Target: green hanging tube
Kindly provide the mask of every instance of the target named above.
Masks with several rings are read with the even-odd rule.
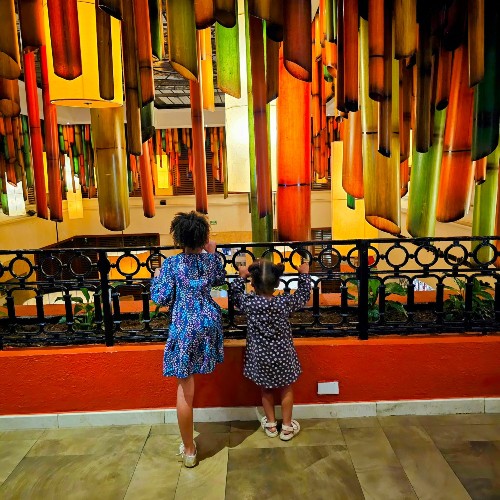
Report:
[[[473,215],[472,236],[489,236],[495,234],[496,207],[498,190],[498,175],[500,155],[500,146],[497,146],[495,150],[487,157],[486,178],[485,182],[475,186],[474,208]],[[483,247],[477,251],[477,259],[482,263],[490,261],[493,257],[493,249],[490,247]],[[471,242],[471,252],[482,243],[479,242]],[[476,261],[472,256],[471,261],[472,265],[477,265]]]
[[[255,134],[253,104],[251,61],[250,54],[249,16],[247,3],[245,1],[245,22],[246,34],[245,38],[246,46],[246,60],[247,78],[248,100],[248,118],[249,140],[250,172],[250,203],[252,234],[252,242],[266,242],[273,241],[273,215],[271,210],[265,217],[260,217],[257,202],[257,176],[255,142]]]
[[[143,143],[150,139],[154,135],[155,131],[154,122],[154,101],[152,101],[141,108],[141,129],[142,141]]]
[[[420,153],[413,149],[413,164],[411,169],[407,219],[407,230],[414,237],[434,237],[435,233],[437,200],[443,150],[443,140],[446,117],[446,109],[439,111],[435,111],[434,117],[433,138],[432,145],[426,153]]]
[[[26,178],[26,183],[28,188],[33,187],[34,183],[34,177],[32,161],[31,156],[30,141],[29,134],[29,128],[27,116],[23,115],[21,117],[23,140],[23,146],[22,148],[24,163]]]
[[[500,104],[500,94],[498,90],[500,86],[500,32],[498,25],[500,15],[496,0],[485,1],[485,35],[484,39],[485,63],[484,78],[474,87],[474,99],[472,145],[472,160],[476,161],[492,153],[497,146],[499,138]]]
[[[152,52],[153,54],[158,60],[162,60],[164,51],[163,48],[164,39],[163,32],[162,9],[162,0],[149,0],[150,33],[151,38]]]
[[[216,32],[216,51],[217,73],[217,84],[220,89],[227,94],[237,98],[241,97],[240,65],[239,42],[239,34],[238,23],[232,28],[226,28],[216,22],[215,34]]]

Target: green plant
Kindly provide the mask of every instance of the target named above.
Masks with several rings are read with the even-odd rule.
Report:
[[[489,284],[474,277],[472,280],[472,318],[481,320],[492,318],[494,313],[494,299],[489,290],[493,290]],[[458,278],[453,278],[459,289],[446,285],[443,288],[459,293],[452,293],[448,299],[444,301],[444,305],[445,320],[462,320],[465,316],[466,281]]]
[[[87,288],[83,287],[80,290],[86,301],[81,297],[77,297],[71,296],[70,298],[71,302],[75,303],[74,312],[74,323],[80,327],[83,328],[93,329],[95,325],[95,306],[91,299],[90,294]],[[67,322],[66,316],[63,316],[58,322],[63,324]],[[56,302],[65,300],[64,296],[56,298]]]
[[[368,279],[368,320],[374,322],[380,318],[380,314],[378,301],[379,297],[380,281],[376,279]],[[400,283],[392,282],[386,282],[385,287],[384,296],[387,297],[391,295],[407,296],[407,291]],[[404,315],[406,318],[407,314],[405,308],[400,302],[388,299],[385,299],[385,314],[396,313]],[[358,295],[348,294],[348,298],[358,303]],[[358,280],[351,280],[351,283],[355,284],[358,289]]]

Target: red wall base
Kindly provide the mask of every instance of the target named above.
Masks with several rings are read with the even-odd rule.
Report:
[[[383,400],[500,397],[500,336],[476,337],[453,336],[437,338],[387,338],[364,341],[353,339],[297,339],[296,344],[304,372],[295,386],[295,402],[299,404],[379,401]],[[129,346],[22,349],[0,351],[0,415],[74,412],[175,407],[176,381],[172,378],[164,378],[161,373],[163,345],[150,344]],[[244,341],[225,341],[225,361],[210,375],[197,376],[195,407],[252,406],[260,402],[259,389],[242,375]],[[339,380],[340,396],[317,396],[317,381]]]

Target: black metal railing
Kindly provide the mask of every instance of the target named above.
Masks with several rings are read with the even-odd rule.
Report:
[[[281,287],[284,293],[292,293],[297,283],[297,268],[304,259],[310,262],[312,279],[311,299],[305,307],[292,315],[291,321],[295,336],[357,336],[364,340],[370,336],[392,334],[486,333],[500,331],[500,274],[494,263],[500,259],[500,238],[482,238],[436,238],[357,240],[230,244],[218,245],[217,252],[227,271],[226,285],[214,291],[214,295],[221,295],[225,334],[231,338],[244,338],[246,326],[245,317],[235,307],[227,293],[227,284],[236,276],[238,265],[248,264],[258,257],[285,263],[286,268]],[[140,247],[135,248],[89,248],[0,251],[0,348],[11,346],[70,345],[95,343],[140,342],[163,341],[167,337],[168,323],[166,311],[150,301],[150,278],[165,258],[179,251],[173,247]]]

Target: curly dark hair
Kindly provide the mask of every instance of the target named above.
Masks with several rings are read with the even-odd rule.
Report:
[[[176,214],[171,223],[170,230],[175,245],[181,247],[185,247],[193,249],[204,247],[209,238],[210,228],[209,223],[205,215],[192,210],[191,212],[180,212]]]
[[[283,274],[285,269],[283,264],[274,264],[267,260],[261,260],[259,259],[250,265],[248,269],[252,279],[252,283],[257,293],[271,294],[279,285],[280,278]]]

